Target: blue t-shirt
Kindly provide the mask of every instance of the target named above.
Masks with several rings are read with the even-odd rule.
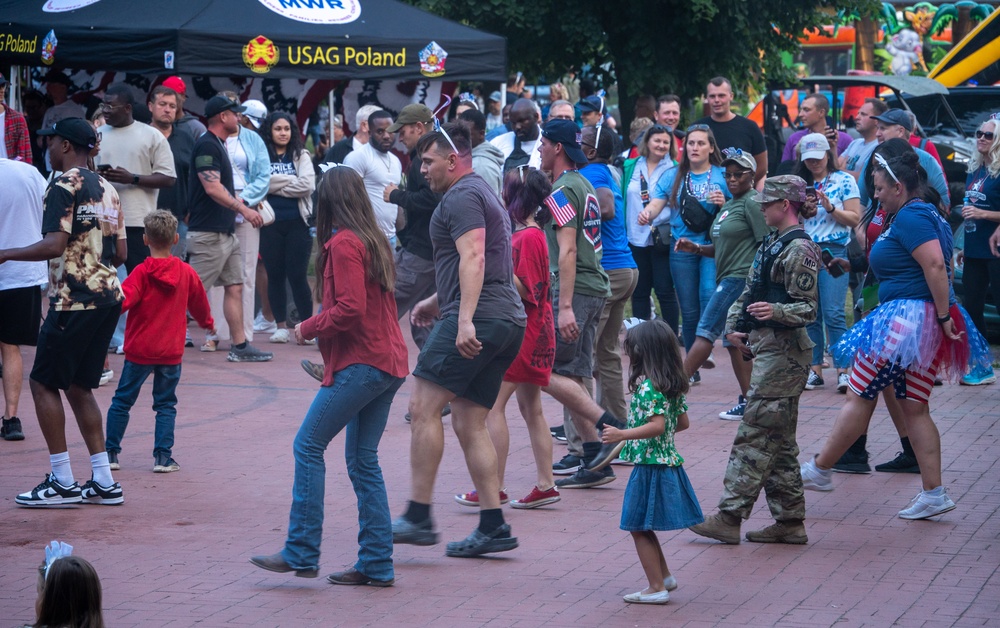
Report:
[[[883,231],[872,248],[869,260],[871,268],[879,282],[879,300],[883,303],[898,299],[912,299],[929,301],[933,299],[922,268],[912,255],[913,251],[926,242],[936,239],[940,242],[945,263],[950,278],[950,263],[952,255],[952,233],[948,224],[933,206],[917,199],[900,209],[891,225]]]
[[[614,195],[615,213],[614,218],[601,220],[601,238],[603,245],[603,254],[601,260],[602,267],[606,270],[612,270],[637,267],[630,251],[625,226],[625,217],[624,204],[620,183],[616,183],[608,165],[600,163],[592,163],[579,170],[580,174],[584,176],[596,190],[602,188],[609,188]]]
[[[1000,177],[991,177],[986,167],[982,166],[974,172],[967,174],[966,193],[969,203],[977,208],[995,212],[1000,211]],[[972,232],[966,231],[965,236],[964,253],[966,257],[977,259],[995,259],[990,250],[988,241],[997,226],[997,222],[981,219],[972,219],[976,224],[976,230]]]
[[[669,220],[671,227],[671,234],[674,239],[686,238],[697,244],[708,244],[707,232],[694,233],[683,223],[678,206],[681,191],[679,187],[677,198],[669,198],[679,168],[673,168],[662,174],[653,191],[652,197],[658,199],[667,199],[666,209],[670,210]],[[710,185],[718,185],[727,200],[732,198],[725,181],[723,168],[712,165],[709,171],[699,174],[691,173],[689,193],[699,200],[707,212],[714,217],[720,208],[705,201],[709,192]],[[665,210],[653,224],[658,225],[666,221],[662,218],[666,212]]]

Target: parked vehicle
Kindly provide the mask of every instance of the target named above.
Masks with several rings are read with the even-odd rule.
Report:
[[[963,273],[963,265],[958,263],[959,255],[964,249],[964,241],[965,229],[963,222],[954,232],[953,246],[954,252],[953,259],[954,263],[953,284],[956,295],[962,302],[964,295],[964,286],[962,281]],[[1000,313],[997,308],[998,304],[994,303],[991,294],[987,294],[984,316],[988,331],[987,339],[995,343],[1000,341]]]

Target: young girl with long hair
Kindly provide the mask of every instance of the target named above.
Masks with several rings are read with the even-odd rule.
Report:
[[[630,532],[649,585],[646,589],[623,596],[628,603],[664,604],[669,601],[669,591],[677,588],[677,580],[670,572],[655,531],[680,529],[701,523],[704,519],[696,496],[682,465],[684,461],[674,446],[674,434],[690,427],[684,394],[689,390],[688,377],[684,369],[677,337],[664,321],[658,319],[641,323],[628,331],[623,347],[631,362],[628,386],[633,395],[628,416],[627,429],[621,430],[608,426],[602,432],[602,443],[627,442],[619,455],[621,459],[635,463],[624,494],[620,528]]]
[[[393,292],[394,268],[390,245],[378,225],[361,176],[348,167],[336,167],[325,174],[319,188],[316,217],[320,248],[317,258],[317,292],[323,311],[294,327],[297,343],[316,337],[324,362],[324,380],[294,441],[295,473],[288,536],[283,552],[268,556],[254,556],[250,561],[263,569],[278,572],[295,571],[298,577],[317,577],[322,532],[325,480],[324,452],[332,439],[346,427],[345,464],[359,502],[359,555],[354,567],[328,576],[329,583],[347,585],[391,586],[394,582],[391,521],[377,450],[394,396],[408,372],[406,347],[400,331]]]
[[[89,562],[79,557],[68,555],[40,565],[38,583],[38,595],[35,606],[37,621],[32,625],[36,628],[105,628],[102,612],[102,587],[95,569]]]
[[[543,230],[552,217],[543,202],[551,193],[551,184],[542,172],[523,165],[508,172],[504,180],[503,199],[513,222],[512,253],[514,264],[514,282],[523,303],[527,317],[526,331],[517,357],[505,373],[498,398],[486,420],[491,439],[497,452],[499,483],[502,503],[508,499],[504,485],[505,466],[509,450],[509,433],[504,408],[516,392],[519,409],[526,423],[537,470],[537,482],[527,496],[511,503],[513,508],[530,509],[554,503],[561,499],[553,479],[552,458],[552,441],[542,408],[540,388],[549,385],[555,352],[554,321],[549,291],[550,284],[548,247]],[[474,491],[454,496],[458,503],[468,506],[479,506],[478,494]]]

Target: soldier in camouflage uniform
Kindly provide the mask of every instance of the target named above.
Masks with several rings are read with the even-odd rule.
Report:
[[[817,304],[817,274],[821,261],[821,251],[803,231],[798,221],[815,213],[815,203],[806,202],[806,182],[795,175],[768,178],[762,193],[756,194],[768,225],[777,229],[764,240],[755,257],[743,294],[729,310],[725,336],[743,351],[745,359],[755,358],[745,414],[735,438],[724,480],[724,492],[717,514],[690,528],[695,533],[731,544],[740,543],[740,522],[748,517],[763,487],[775,525],[745,535],[748,541],[802,544],[808,542],[804,525],[805,507],[796,440],[798,401],[807,379],[813,346],[804,327],[815,319]]]

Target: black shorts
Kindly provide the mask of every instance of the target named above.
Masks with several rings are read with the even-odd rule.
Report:
[[[38,338],[41,315],[41,306],[42,296],[40,286],[34,286],[0,291],[0,343],[11,345],[35,346]]]
[[[457,316],[447,316],[436,324],[420,353],[413,375],[443,387],[457,396],[487,408],[492,408],[497,398],[505,373],[518,354],[524,334],[525,328],[512,322],[499,319],[474,320],[477,338],[482,345],[481,353],[471,360],[461,356],[455,344],[457,333]]]
[[[66,390],[72,385],[87,389],[93,389],[98,387],[108,348],[121,313],[121,304],[115,306],[79,311],[55,311],[50,309],[39,335],[35,359],[30,378],[51,388]]]

